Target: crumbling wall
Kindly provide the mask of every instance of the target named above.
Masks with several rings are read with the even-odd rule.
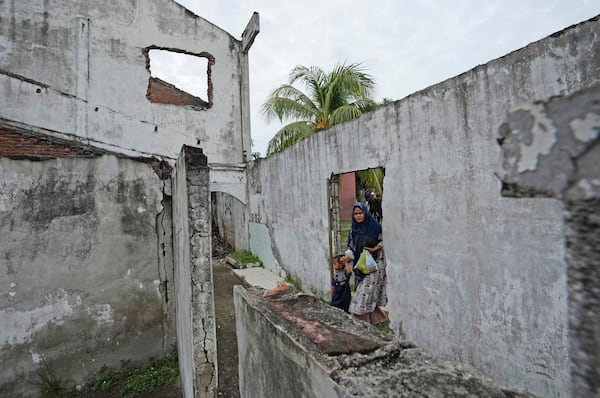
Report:
[[[215,308],[214,303],[211,252],[211,235],[209,181],[209,173],[206,157],[201,149],[184,146],[177,162],[173,182],[174,200],[173,204],[175,284],[177,305],[177,341],[182,389],[186,398],[197,397],[214,397],[218,381]]]
[[[174,347],[175,335],[169,325],[174,309],[168,295],[172,293],[172,262],[169,258],[170,247],[160,249],[158,231],[171,230],[171,215],[164,212],[164,203],[170,200],[163,192],[166,180],[162,179],[152,163],[88,151],[88,157],[55,157],[78,152],[81,148],[62,146],[41,137],[21,136],[23,143],[40,142],[38,150],[27,150],[28,157],[5,153],[9,135],[2,131],[0,165],[0,299],[0,362],[4,364],[0,372],[0,396],[29,396],[38,366],[44,359],[56,374],[79,383],[103,365],[118,368],[125,359],[135,362],[166,353]]]
[[[241,164],[250,156],[250,132],[248,123],[247,50],[241,41],[173,1],[165,0],[92,2],[86,1],[58,0],[51,3],[41,0],[10,1],[0,3],[0,39],[2,55],[0,59],[0,117],[30,126],[42,127],[51,135],[65,135],[73,139],[85,139],[88,143],[122,153],[153,154],[175,160],[182,145],[201,145],[214,163]],[[151,78],[152,65],[147,56],[150,48],[201,57],[208,60],[208,70],[193,71],[207,79],[209,103],[196,103],[175,88],[150,90],[154,97],[147,98],[149,86],[157,81]]]
[[[507,387],[545,397],[570,396],[571,386],[568,340],[567,285],[562,207],[558,199],[514,199],[500,197],[501,183],[494,173],[500,158],[498,131],[512,105],[573,92],[600,80],[600,41],[596,40],[600,24],[598,16],[532,44],[351,121],[311,136],[285,151],[256,162],[249,173],[250,231],[266,235],[249,242],[270,242],[269,252],[288,272],[302,280],[303,288],[325,294],[329,287],[329,225],[327,179],[332,175],[374,167],[386,167],[383,200],[383,235],[388,260],[389,308],[393,329],[434,354],[446,358],[466,361]],[[265,250],[264,244],[251,250]]]
[[[500,141],[503,151],[499,174],[503,182],[503,195],[511,197],[550,197],[560,199],[564,205],[564,226],[568,280],[571,372],[573,377],[573,391],[575,397],[591,397],[600,395],[600,317],[600,223],[600,169],[597,164],[600,159],[600,84],[566,97],[562,96],[543,101],[522,105],[512,110],[502,128]]]
[[[263,297],[264,290],[254,288],[247,290],[241,286],[234,286],[234,297],[238,342],[241,397],[295,396],[321,398],[360,397],[477,397],[516,398],[524,395],[502,389],[490,379],[471,367],[461,363],[436,359],[410,342],[388,333],[382,333],[375,327],[349,317],[342,311],[325,304],[312,295],[299,294],[291,287],[273,296]]]

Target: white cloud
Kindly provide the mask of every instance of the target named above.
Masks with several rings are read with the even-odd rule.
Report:
[[[385,98],[398,99],[518,49],[564,28],[592,17],[600,12],[597,0],[505,0],[501,2],[480,0],[454,0],[450,2],[431,0],[402,1],[394,0],[380,0],[373,2],[354,0],[337,1],[311,0],[292,2],[272,0],[176,0],[182,5],[238,38],[255,10],[260,14],[260,31],[250,51],[250,92],[253,150],[265,154],[268,141],[281,126],[278,122],[267,123],[259,112],[260,105],[265,101],[271,91],[287,80],[288,73],[296,65],[315,65],[327,70],[339,62],[362,62],[377,82],[375,100]]]

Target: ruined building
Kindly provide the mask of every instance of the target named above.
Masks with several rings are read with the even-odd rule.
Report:
[[[340,246],[335,216],[337,180],[342,173],[376,167],[385,167],[384,235],[388,264],[391,327],[436,357],[466,362],[510,390],[542,397],[592,396],[598,393],[598,212],[598,156],[600,59],[599,18],[594,17],[361,117],[313,136],[272,157],[250,162],[248,87],[248,53],[258,29],[258,15],[253,15],[239,40],[172,1],[159,0],[94,2],[10,0],[0,2],[0,364],[0,395],[17,396],[31,392],[27,381],[44,358],[63,374],[79,381],[105,364],[116,367],[123,359],[142,360],[179,347],[182,384],[186,396],[209,396],[217,384],[210,244],[211,222],[234,247],[252,249],[271,271],[300,278],[306,291],[320,294],[329,289],[329,255]],[[176,52],[206,61],[206,97],[197,98],[151,75],[153,51]],[[369,157],[360,156],[359,135],[370,134]],[[266,359],[253,353],[253,362]]]

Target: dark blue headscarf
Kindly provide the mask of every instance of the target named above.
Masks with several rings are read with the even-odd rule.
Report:
[[[356,262],[361,253],[364,246],[364,241],[367,236],[371,237],[379,241],[381,239],[382,229],[381,225],[370,213],[366,207],[365,203],[358,202],[353,205],[353,212],[357,208],[364,212],[365,216],[364,221],[360,223],[356,222],[353,214],[352,219],[352,225],[350,233],[348,237],[347,246],[354,253],[354,262]]]

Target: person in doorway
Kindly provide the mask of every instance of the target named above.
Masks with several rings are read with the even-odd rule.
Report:
[[[364,192],[364,196],[365,204],[369,205],[368,204],[371,197],[372,192],[370,188],[365,188]]]
[[[340,254],[334,257],[332,261],[333,271],[333,275],[330,294],[331,294],[331,305],[348,312],[351,299],[350,280],[352,272],[347,255]]]
[[[374,193],[373,193],[369,201],[369,210],[375,219],[381,223],[382,219],[382,207],[381,198],[378,194]]]
[[[385,255],[383,249],[381,224],[369,213],[364,203],[359,202],[354,205],[351,231],[348,237],[346,254],[352,261],[355,266],[362,251],[366,250],[371,254],[378,264],[378,271],[365,275],[354,267],[356,290],[349,307],[349,312],[359,319],[377,325],[387,322],[388,318],[382,307],[387,305],[387,280]]]

